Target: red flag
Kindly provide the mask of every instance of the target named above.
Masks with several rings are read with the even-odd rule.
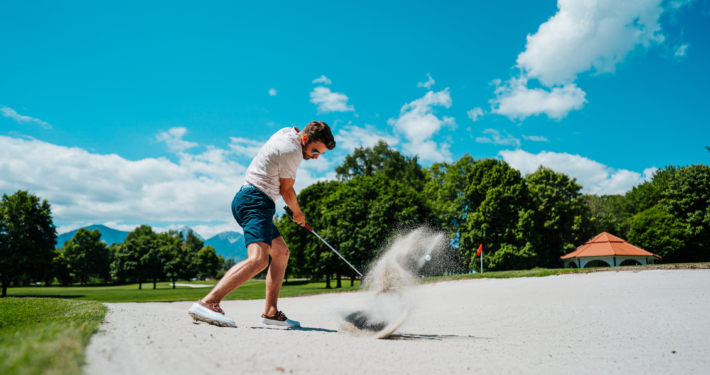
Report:
[[[482,244],[480,244],[478,249],[477,252],[477,256],[481,256],[482,248]]]

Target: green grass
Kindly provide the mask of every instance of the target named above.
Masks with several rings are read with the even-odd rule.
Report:
[[[91,336],[97,331],[106,311],[106,307],[98,302],[59,299],[55,298],[2,298],[0,302],[0,374],[6,375],[17,374],[81,374],[81,368],[84,362],[84,350]]]
[[[144,302],[177,301],[192,301],[203,297],[209,292],[210,288],[191,288],[183,285],[172,290],[172,284],[165,282],[158,282],[156,290],[152,289],[152,283],[143,283],[143,289],[139,290],[137,284],[119,285],[103,285],[75,286],[63,287],[59,286],[45,287],[41,286],[21,287],[12,287],[7,289],[9,296],[20,297],[42,297],[63,298],[81,300],[93,300],[101,302]],[[694,263],[688,264],[653,265],[605,268],[565,269],[552,269],[538,268],[530,270],[486,272],[482,274],[471,274],[425,278],[419,281],[423,282],[433,282],[445,280],[452,280],[490,278],[539,277],[573,273],[584,273],[602,271],[634,270],[638,269],[664,267],[708,267],[710,263]],[[325,282],[312,282],[292,280],[282,286],[280,297],[287,297],[325,293],[354,291],[359,289],[360,283],[357,279],[354,287],[350,287],[350,280],[343,280],[343,288],[335,289],[325,289]],[[264,299],[265,295],[264,280],[250,280],[228,296],[226,300]],[[215,285],[217,281],[194,281],[188,282],[182,281],[178,283]]]
[[[11,287],[7,289],[8,296],[17,297],[42,297],[61,298],[79,300],[92,300],[102,302],[148,302],[171,301],[192,301],[202,298],[209,292],[211,288],[193,288],[181,285],[172,290],[172,284],[167,282],[158,282],[155,291],[152,283],[143,283],[143,289],[139,290],[138,284],[118,285],[109,285],[69,286],[65,287],[59,286],[45,287],[41,286],[21,287]],[[325,289],[325,282],[290,281],[283,286],[279,297],[287,297],[314,294],[353,291],[359,288],[360,283],[357,279],[354,287],[350,287],[350,279],[342,281],[343,287],[338,289]],[[237,300],[260,299],[265,298],[265,284],[263,280],[251,280],[227,296],[225,300]],[[215,285],[217,281],[198,281],[196,282],[177,282],[182,283]],[[335,282],[331,282],[331,286],[335,286]]]

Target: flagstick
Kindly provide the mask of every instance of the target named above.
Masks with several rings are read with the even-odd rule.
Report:
[[[482,260],[483,256],[482,255],[482,250],[481,252],[481,273],[483,273],[483,265]]]

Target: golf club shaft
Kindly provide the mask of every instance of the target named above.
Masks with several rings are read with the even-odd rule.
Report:
[[[336,250],[329,244],[319,235],[315,231],[311,229],[311,232],[316,236],[324,243],[334,252],[344,261],[360,276],[363,277],[363,275],[345,258]]]
[[[316,236],[334,252],[344,261],[361,277],[363,277],[363,275],[344,257],[336,250],[329,244],[316,232],[311,228],[308,224],[304,223],[304,227]],[[290,218],[293,219],[293,213],[291,209],[287,206],[285,206],[284,209]]]

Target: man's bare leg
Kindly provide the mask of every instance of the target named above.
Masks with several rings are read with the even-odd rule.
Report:
[[[272,241],[272,246],[270,250],[270,254],[272,259],[266,278],[266,301],[264,314],[267,316],[274,316],[278,310],[277,306],[278,298],[289,257],[289,251],[285,242],[281,236]]]
[[[251,243],[247,246],[248,254],[248,258],[229,269],[213,289],[202,301],[206,303],[217,303],[221,302],[223,298],[267,267],[269,263],[269,253],[271,249],[267,243],[259,241]],[[267,278],[267,287],[268,285],[268,276]]]

